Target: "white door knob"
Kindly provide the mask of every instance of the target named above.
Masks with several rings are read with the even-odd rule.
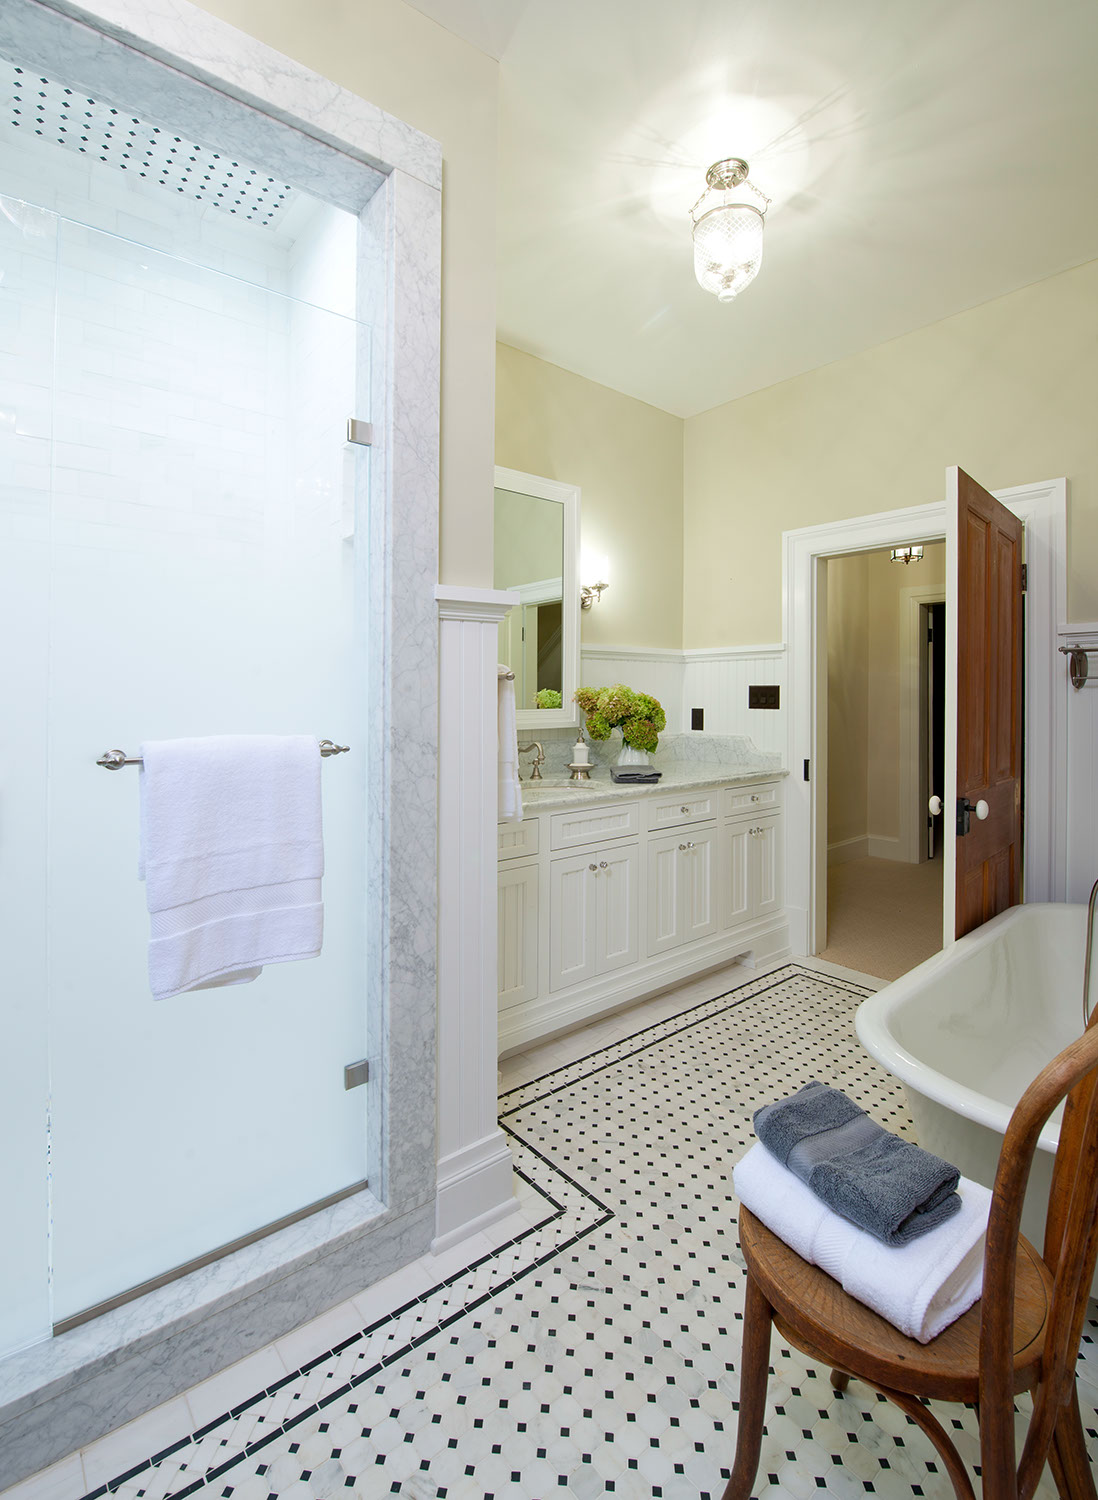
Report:
[[[942,810],[942,803],[940,797],[936,795],[930,797],[928,805],[931,816],[938,816]]]
[[[981,820],[986,820],[989,814],[989,805],[985,800],[981,799],[977,801],[974,809],[977,819]]]

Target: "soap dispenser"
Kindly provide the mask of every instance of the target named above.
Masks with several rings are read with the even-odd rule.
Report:
[[[581,731],[573,748],[573,759],[570,764],[571,780],[577,781],[590,779],[590,768],[591,764],[589,750]]]

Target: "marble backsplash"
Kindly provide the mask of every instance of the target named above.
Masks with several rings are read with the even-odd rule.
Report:
[[[654,769],[666,769],[673,764],[712,763],[727,767],[748,767],[761,770],[782,768],[782,757],[779,752],[759,750],[749,737],[691,732],[679,733],[665,732],[660,734],[658,748],[649,757]],[[567,775],[577,734],[575,729],[548,729],[541,731],[522,729],[519,735],[519,744],[529,744],[536,739],[542,746],[545,756],[542,772],[544,777]],[[622,743],[620,732],[614,731],[608,741],[594,741],[583,731],[593,765],[604,767],[616,762]],[[527,779],[530,756],[524,753],[519,759],[523,779]]]

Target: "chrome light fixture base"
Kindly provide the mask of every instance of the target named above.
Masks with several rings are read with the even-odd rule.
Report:
[[[731,301],[753,280],[761,264],[764,218],[771,201],[748,180],[748,163],[742,158],[732,157],[713,163],[706,173],[707,188],[692,208],[695,273],[700,285],[723,301]]]

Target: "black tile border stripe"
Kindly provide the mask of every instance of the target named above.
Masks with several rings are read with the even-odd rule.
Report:
[[[185,1486],[167,1491],[162,1500],[186,1500],[276,1439],[399,1361],[439,1334],[598,1231],[616,1217],[614,1211],[504,1121],[597,1073],[618,1065],[709,1020],[719,1017],[747,1000],[759,998],[793,978],[805,978],[853,997],[866,998],[873,990],[796,963],[786,963],[765,974],[685,1008],[512,1089],[500,1096],[502,1105],[510,1096],[588,1063],[614,1048],[622,1048],[685,1017],[693,1018],[614,1057],[499,1113],[501,1128],[528,1153],[571,1187],[595,1213],[595,1217],[522,1269],[491,1285],[474,1301],[459,1308],[299,1412],[281,1422],[216,1467],[208,1469]],[[154,1455],[82,1496],[80,1500],[100,1500],[173,1454],[211,1434],[220,1425],[241,1415],[248,1409],[446,1289],[566,1215],[569,1209],[517,1165],[514,1173],[551,1205],[552,1210],[519,1234],[320,1355]],[[728,1004],[702,1017],[694,1013],[727,998]]]

